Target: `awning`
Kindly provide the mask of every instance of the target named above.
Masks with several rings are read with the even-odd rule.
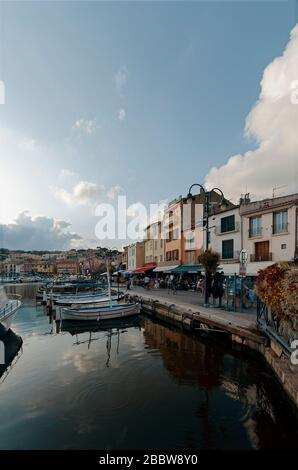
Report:
[[[197,274],[198,272],[203,270],[203,266],[199,264],[194,264],[190,265],[181,265],[175,268],[176,269],[171,269],[171,273],[174,274]]]
[[[156,263],[148,263],[142,266],[143,267],[137,268],[137,269],[132,272],[134,273],[144,273],[155,268],[156,267]]]
[[[172,270],[180,266],[178,265],[168,265],[166,266],[159,266],[154,269],[153,272],[167,272]]]

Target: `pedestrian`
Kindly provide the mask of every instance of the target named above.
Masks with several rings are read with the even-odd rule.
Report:
[[[130,277],[128,277],[127,282],[127,290],[130,290],[131,286],[131,281]]]
[[[144,288],[148,290],[149,290],[149,284],[150,280],[148,276],[145,276],[144,279]]]

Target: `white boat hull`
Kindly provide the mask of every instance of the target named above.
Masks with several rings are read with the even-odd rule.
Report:
[[[89,308],[83,309],[85,308],[78,309],[62,308],[61,311],[62,320],[83,321],[95,321],[116,319],[130,317],[128,316],[136,315],[140,313],[140,304],[121,304],[119,305],[113,305],[111,309],[111,307],[103,307],[95,309]]]

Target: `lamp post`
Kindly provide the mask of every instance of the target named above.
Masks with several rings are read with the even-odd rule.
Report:
[[[205,227],[205,233],[206,231],[205,240],[205,250],[208,250],[209,244],[209,223],[210,205],[212,192],[217,191],[220,193],[220,200],[218,204],[219,207],[223,208],[228,204],[221,189],[215,187],[208,191],[200,184],[195,183],[190,186],[187,196],[187,203],[191,204],[195,200],[195,196],[192,194],[192,190],[195,186],[199,187],[201,191],[204,195],[203,221],[203,227]],[[204,306],[208,306],[208,302],[207,277],[207,272],[205,267],[205,278],[204,301]]]

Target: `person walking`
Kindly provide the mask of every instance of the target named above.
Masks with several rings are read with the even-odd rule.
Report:
[[[150,280],[148,276],[145,276],[144,279],[144,288],[147,290],[149,290],[149,284]]]

